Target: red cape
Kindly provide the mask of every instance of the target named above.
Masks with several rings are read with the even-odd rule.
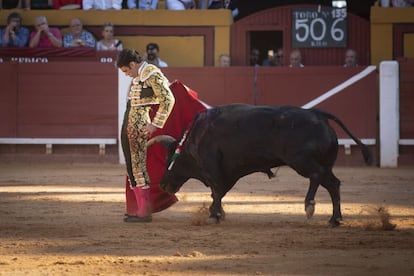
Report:
[[[197,113],[206,110],[206,106],[200,101],[198,99],[197,93],[176,80],[169,86],[175,98],[175,104],[166,123],[162,129],[158,129],[152,136],[156,136],[166,134],[171,136],[178,140],[189,125]],[[158,143],[156,143],[148,148],[147,153],[147,169],[151,180],[150,189],[150,195],[152,210],[152,212],[159,212],[169,207],[173,204],[178,201],[175,195],[169,194],[161,190],[159,184],[166,168],[166,158],[167,152],[165,147]],[[152,108],[150,115],[152,119],[158,108]]]

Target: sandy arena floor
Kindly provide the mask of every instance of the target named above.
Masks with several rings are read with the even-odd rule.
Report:
[[[332,209],[328,193],[321,186],[318,192],[315,216],[308,222],[305,217],[303,202],[307,187],[307,180],[297,175],[289,168],[280,168],[275,179],[269,180],[265,174],[256,174],[243,178],[227,195],[223,201],[227,219],[218,225],[205,225],[206,208],[210,203],[210,192],[201,183],[193,180],[185,184],[177,195],[180,201],[169,209],[153,215],[153,222],[148,224],[127,224],[122,221],[124,210],[124,167],[120,165],[99,164],[50,164],[0,163],[0,275],[144,275],[148,276],[205,275],[364,275],[414,275],[414,168],[387,169],[371,168],[336,168],[335,173],[342,181],[342,210],[344,218],[343,224],[337,228],[329,228],[328,221]],[[387,223],[396,224],[395,230],[383,230]]]

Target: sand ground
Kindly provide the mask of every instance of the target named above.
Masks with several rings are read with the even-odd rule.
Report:
[[[328,193],[321,187],[318,192],[315,216],[310,220],[306,220],[303,203],[308,181],[288,168],[278,170],[276,179],[269,180],[265,174],[254,174],[244,178],[227,194],[223,201],[227,219],[218,225],[205,225],[206,208],[210,203],[210,192],[200,182],[192,180],[185,184],[177,194],[180,201],[167,210],[153,215],[153,222],[146,224],[127,224],[122,221],[125,207],[124,192],[124,169],[123,165],[103,164],[54,164],[0,163],[0,275],[145,275],[149,276],[204,275],[370,275],[414,275],[414,168],[380,169],[375,167],[353,168],[338,167],[333,171],[341,180],[343,224],[337,228],[328,227],[328,222],[332,209]],[[396,225],[395,230],[384,230],[382,220]]]

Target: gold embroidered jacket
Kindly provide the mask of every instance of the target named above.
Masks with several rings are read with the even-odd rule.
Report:
[[[132,82],[128,98],[131,102],[131,107],[153,105],[160,104],[157,112],[153,119],[152,124],[161,129],[165,124],[173,108],[175,101],[175,99],[170,89],[168,80],[162,73],[159,68],[144,61],[138,71],[138,76],[132,80]]]

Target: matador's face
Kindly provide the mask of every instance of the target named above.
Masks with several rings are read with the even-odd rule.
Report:
[[[139,67],[137,63],[133,62],[131,62],[130,61],[129,66],[124,66],[120,67],[120,70],[127,76],[134,78],[138,76],[138,71]]]

